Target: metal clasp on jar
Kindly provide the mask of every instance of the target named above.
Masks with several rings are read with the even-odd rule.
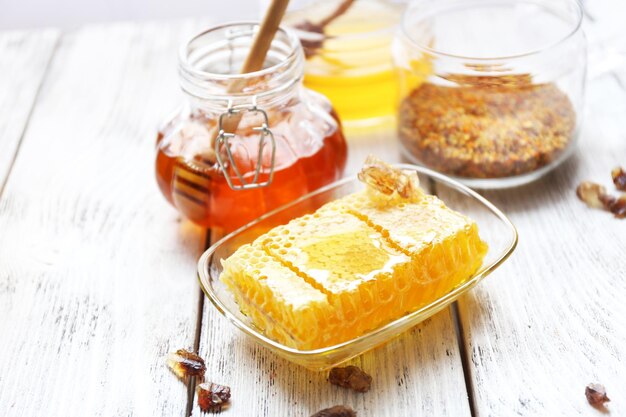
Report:
[[[267,113],[263,109],[258,108],[255,103],[248,105],[229,106],[226,112],[222,113],[219,118],[218,131],[218,135],[215,141],[215,152],[217,161],[230,188],[234,190],[244,190],[265,187],[270,185],[273,179],[275,162],[276,144],[274,136],[268,126],[269,121]],[[230,146],[229,140],[236,135],[233,133],[224,132],[224,121],[226,117],[241,117],[242,112],[260,113],[263,117],[263,123],[259,126],[253,128],[254,131],[260,132],[258,155],[254,174],[250,182],[246,180],[239,170],[233,156]],[[268,177],[266,181],[259,182],[259,178],[262,170],[262,163],[263,151],[268,141],[271,146],[271,156]],[[229,164],[241,185],[235,184],[227,168]],[[228,160],[223,160],[223,154],[224,149]]]

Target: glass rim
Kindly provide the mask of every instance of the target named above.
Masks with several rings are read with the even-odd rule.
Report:
[[[261,77],[293,64],[299,56],[303,54],[300,41],[292,32],[279,27],[272,43],[276,40],[279,33],[287,40],[288,44],[291,49],[289,53],[282,61],[263,69],[256,71],[244,73],[234,73],[226,74],[207,71],[197,69],[189,60],[190,45],[195,41],[211,33],[229,28],[236,28],[249,29],[252,33],[259,29],[260,22],[256,21],[235,21],[212,26],[207,29],[193,35],[185,41],[179,50],[179,56],[178,58],[180,69],[189,74],[200,78],[221,81],[225,81],[241,79],[246,80]]]
[[[584,14],[584,9],[581,0],[560,0],[564,3],[575,6],[576,16],[576,20],[573,24],[571,29],[564,35],[543,47],[515,54],[490,57],[474,57],[440,51],[416,41],[408,32],[408,27],[409,11],[430,0],[414,0],[403,16],[400,23],[400,31],[405,38],[415,47],[426,52],[430,55],[453,59],[483,62],[489,62],[507,60],[518,59],[541,54],[554,48],[562,44],[581,31]],[[500,0],[498,2],[535,4],[545,9],[546,6],[536,1],[530,0]],[[472,0],[478,3],[494,3],[494,0]],[[455,5],[445,10],[447,11],[455,9]]]

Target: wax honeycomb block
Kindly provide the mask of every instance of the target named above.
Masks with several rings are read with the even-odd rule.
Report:
[[[363,221],[389,239],[391,245],[412,258],[417,271],[416,280],[426,284],[422,297],[427,303],[443,295],[470,277],[472,273],[478,269],[487,250],[487,246],[479,237],[477,224],[465,216],[448,208],[437,196],[422,194],[419,198],[401,199],[397,197],[385,198],[374,196],[368,191],[355,193],[326,205],[322,210],[340,211],[352,214]]]
[[[242,246],[231,256],[223,262],[224,272],[219,277],[230,289],[242,311],[249,316],[258,328],[270,337],[292,347],[308,348],[325,341],[327,337],[323,334],[327,327],[326,323],[335,313],[330,307],[326,295],[313,287],[299,277],[292,271],[273,259],[261,248],[247,244]]]
[[[273,229],[258,238],[253,244],[244,246],[224,262],[223,280],[231,287],[242,310],[269,336],[282,343],[302,349],[311,349],[329,346],[357,337],[434,301],[467,279],[480,267],[487,248],[480,238],[476,224],[466,217],[447,208],[440,200],[419,191],[406,198],[397,195],[383,196],[368,192],[358,193],[327,204],[315,212]]]
[[[354,216],[346,213],[321,211],[313,215],[308,215],[276,228],[260,238],[256,242],[274,257],[280,260],[313,286],[326,293],[338,320],[332,334],[332,340],[338,343],[356,336],[389,320],[390,316],[398,315],[405,307],[403,301],[408,282],[413,275],[413,266],[409,257],[391,246],[381,234]]]

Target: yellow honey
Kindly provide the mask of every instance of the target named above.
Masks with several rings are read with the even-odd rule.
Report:
[[[487,245],[479,238],[477,225],[465,216],[446,207],[444,203],[435,196],[422,194],[416,199],[411,200],[397,199],[374,199],[366,192],[356,193],[327,205],[329,208],[350,213],[384,235],[393,247],[411,257],[416,268],[421,268],[417,273],[426,287],[420,296],[426,301],[433,300],[440,297],[469,277],[467,270],[474,271],[478,269],[487,250]],[[463,264],[467,268],[460,268]]]
[[[413,198],[374,199],[365,191],[327,204],[313,214],[298,218],[263,235],[250,245],[245,245],[224,262],[224,271],[221,278],[232,290],[241,308],[263,332],[281,343],[301,349],[312,349],[333,345],[354,338],[432,302],[466,280],[480,267],[488,246],[479,238],[477,225],[466,217],[448,208],[437,197],[421,194]]]
[[[398,100],[396,72],[393,67],[391,48],[393,37],[404,8],[404,4],[377,0],[360,0],[353,3],[348,10],[325,27],[322,46],[309,54],[306,64],[304,82],[306,86],[328,97],[344,123],[352,124],[364,122],[368,125],[391,120],[396,111],[396,105]],[[317,22],[330,15],[342,2],[335,0],[313,2],[302,8],[288,11],[284,21],[287,25],[296,27],[306,21]]]

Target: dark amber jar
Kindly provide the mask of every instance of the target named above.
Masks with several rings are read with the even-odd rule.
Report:
[[[182,88],[188,99],[179,112],[164,123],[159,132],[157,143],[156,174],[160,189],[169,202],[194,223],[207,227],[216,227],[230,231],[298,197],[340,178],[346,165],[347,149],[340,123],[329,101],[323,96],[302,86],[304,55],[298,39],[290,33],[279,29],[268,53],[264,69],[252,73],[238,74],[258,27],[256,23],[238,23],[214,27],[192,38],[181,50],[179,70]],[[237,93],[229,92],[235,82],[240,86]]]

